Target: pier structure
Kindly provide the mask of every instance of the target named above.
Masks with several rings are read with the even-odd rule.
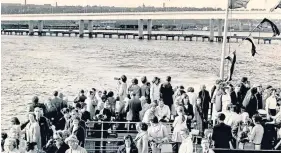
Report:
[[[57,37],[59,34],[71,36],[73,33],[81,38],[87,33],[91,39],[94,34],[96,38],[99,33],[97,32],[92,32],[93,26],[93,21],[98,20],[138,20],[138,34],[124,33],[102,33],[103,37],[107,37],[112,38],[113,35],[117,35],[119,39],[121,37],[127,38],[130,36],[137,37],[140,39],[144,39],[145,36],[148,39],[158,39],[160,36],[160,40],[163,36],[167,39],[171,38],[173,41],[177,37],[179,41],[182,37],[184,40],[189,39],[191,42],[193,38],[202,38],[202,42],[206,39],[211,42],[216,41],[220,42],[223,38],[222,33],[222,23],[225,15],[225,11],[186,11],[184,12],[133,12],[111,13],[84,13],[42,14],[17,14],[1,15],[1,21],[29,21],[29,26],[28,31],[19,31],[7,29],[2,29],[0,33],[17,34],[21,34],[26,33],[31,36],[33,36],[35,32],[34,27],[34,22],[38,22],[38,31],[36,32],[40,36],[46,35],[48,32],[50,35],[55,34]],[[202,36],[203,35],[165,34],[152,34],[153,20],[169,20],[171,19],[175,20],[186,19],[199,19],[210,20],[209,30],[211,34]],[[44,31],[44,24],[43,26],[45,20],[58,20],[79,21],[79,32],[69,31]],[[232,13],[232,19],[253,20],[262,20],[265,16],[269,16],[273,19],[281,19],[281,14],[276,12],[254,11],[236,11]],[[147,34],[144,34],[144,21],[147,21]],[[88,22],[88,31],[90,32],[85,32],[85,26],[84,21]],[[213,27],[218,27],[218,35],[215,36]],[[228,40],[234,38],[238,41],[241,36],[231,36]],[[275,38],[266,38],[260,37],[257,39],[265,39],[269,42]],[[249,22],[250,27],[249,29],[251,30],[253,26],[253,22]],[[278,41],[281,38],[277,38]],[[217,25],[215,26],[215,22]]]

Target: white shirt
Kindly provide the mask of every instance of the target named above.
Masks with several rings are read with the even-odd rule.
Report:
[[[229,94],[225,94],[227,95],[223,95],[222,98],[222,111],[228,110],[227,109],[227,107],[230,103],[231,105],[231,98]]]
[[[190,104],[193,106],[197,105],[196,104],[197,95],[193,92],[188,92],[187,94],[189,98]]]
[[[156,107],[155,114],[158,118],[159,120],[163,118],[165,115],[169,120],[170,118],[170,108],[166,105],[165,104],[162,108],[159,106]]]
[[[276,109],[277,107],[277,101],[275,97],[270,96],[270,97],[267,98],[266,103],[266,111],[268,111],[268,109]]]
[[[151,86],[150,92],[150,96],[152,103],[155,99],[156,100],[158,101],[160,98],[160,90],[161,84],[160,83],[157,85],[153,83]]]
[[[231,112],[227,113],[225,120],[225,124],[230,125],[228,126],[232,126],[236,123],[239,122],[241,118],[240,115],[237,114],[237,113],[229,111]]]
[[[126,153],[130,153],[131,148],[127,148],[126,146]]]

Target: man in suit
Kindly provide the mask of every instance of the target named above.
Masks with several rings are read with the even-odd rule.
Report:
[[[171,111],[171,107],[173,103],[173,96],[174,92],[172,86],[170,82],[171,82],[171,78],[172,77],[168,76],[165,83],[162,84],[160,88],[160,98],[161,96],[163,100],[165,105],[168,105]]]
[[[221,148],[228,149],[232,148],[231,142],[232,138],[232,136],[231,127],[227,125],[224,123],[225,117],[226,116],[222,113],[221,112],[218,116],[218,124],[214,126],[213,130],[212,139],[214,142],[214,147],[217,148]]]
[[[131,99],[129,101],[128,106],[126,110],[128,112],[127,119],[129,121],[135,122],[139,122],[140,120],[139,112],[142,110],[141,103],[141,102],[137,96],[136,98],[136,94],[137,93],[133,92],[131,94]],[[136,130],[135,124],[132,124],[132,129]],[[130,126],[131,128],[131,125]]]
[[[247,77],[242,77],[240,87],[240,91],[242,98],[243,101],[245,97],[246,97],[247,93],[250,88],[250,85]]]
[[[201,86],[201,91],[200,91],[198,96],[202,101],[201,106],[202,104],[203,114],[203,118],[206,122],[208,119],[209,103],[211,102],[211,98],[209,93],[206,89],[206,86],[204,85]]]
[[[139,98],[136,97],[136,93],[132,92],[131,95],[131,99],[129,101],[127,109],[127,112],[131,112],[131,121],[137,122],[140,121],[139,114],[140,111],[142,110],[141,105],[141,100],[140,102]]]

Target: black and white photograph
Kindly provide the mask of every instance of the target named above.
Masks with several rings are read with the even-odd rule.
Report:
[[[281,0],[1,0],[1,127],[1,152],[6,153],[281,153]]]

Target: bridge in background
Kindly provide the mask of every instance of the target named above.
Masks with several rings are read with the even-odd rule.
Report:
[[[152,31],[152,20],[168,20],[191,19],[210,19],[210,32],[209,41],[214,41],[214,21],[217,20],[218,36],[221,37],[222,33],[223,26],[222,22],[225,17],[225,11],[189,11],[187,12],[139,12],[107,13],[78,13],[60,14],[19,14],[1,15],[1,21],[29,21],[29,35],[34,35],[34,22],[38,20],[38,35],[42,36],[43,32],[44,25],[43,21],[50,20],[74,20],[79,21],[79,37],[84,37],[84,31],[85,27],[84,22],[87,21],[89,34],[89,37],[93,37],[93,21],[96,20],[138,20],[138,38],[143,40],[144,36],[143,32],[144,28],[144,20],[147,20],[147,27],[148,39],[152,38],[151,37]],[[281,20],[281,12],[275,12],[251,11],[231,11],[229,17],[231,19],[242,19],[261,20],[265,18]],[[241,28],[243,28],[240,24],[240,30],[243,31]],[[251,25],[252,28],[252,22]]]

